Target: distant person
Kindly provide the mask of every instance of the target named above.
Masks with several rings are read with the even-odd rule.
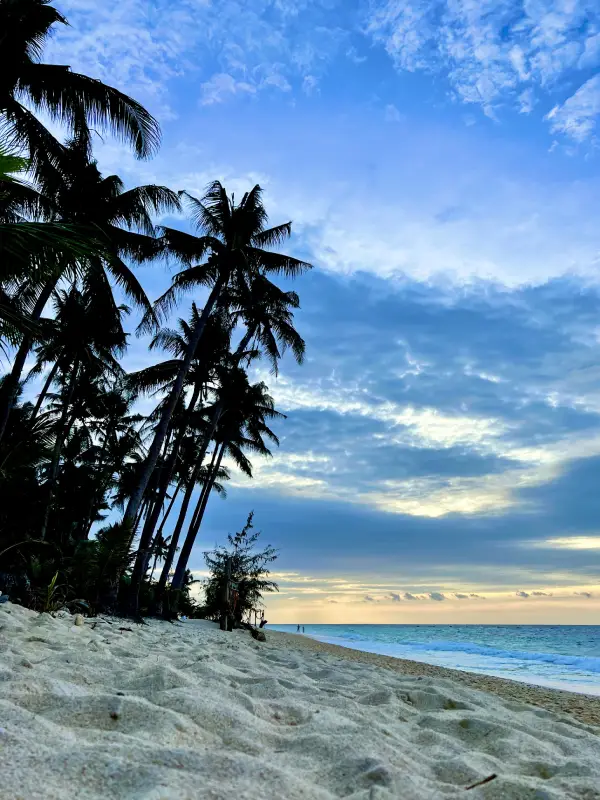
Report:
[[[298,623],[297,628],[297,633],[301,632],[300,631],[300,626]]]
[[[305,630],[303,625],[302,628],[302,632],[304,635]]]

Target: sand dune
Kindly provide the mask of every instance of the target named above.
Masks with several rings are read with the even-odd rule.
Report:
[[[466,787],[494,773],[499,777],[467,793],[466,798],[547,800],[600,798],[600,740],[597,728],[523,703],[510,702],[450,680],[406,675],[326,653],[287,647],[273,636],[266,644],[254,642],[247,633],[225,634],[209,623],[166,624],[155,621],[140,627],[116,620],[73,626],[73,617],[53,618],[6,603],[0,607],[0,799],[5,800],[104,799],[153,800],[294,798],[373,800],[415,800],[462,797]]]

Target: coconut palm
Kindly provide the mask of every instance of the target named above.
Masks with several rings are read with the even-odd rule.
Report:
[[[96,231],[96,238],[104,244],[103,249],[75,261],[58,259],[53,262],[55,267],[50,273],[42,271],[37,281],[30,277],[27,283],[27,293],[31,319],[37,323],[56,285],[61,278],[74,278],[83,275],[87,291],[96,295],[96,308],[100,311],[100,301],[104,306],[104,313],[114,315],[116,307],[110,280],[114,281],[134,303],[151,315],[151,307],[144,291],[134,273],[124,262],[123,257],[132,257],[140,261],[153,256],[156,251],[151,213],[179,210],[179,197],[166,187],[151,185],[141,186],[125,191],[123,183],[116,175],[102,177],[96,163],[89,161],[79,141],[73,140],[65,150],[66,154],[59,167],[49,170],[40,185],[46,197],[52,197],[54,204],[60,211],[60,222],[79,226],[84,229]],[[15,357],[0,406],[0,441],[16,395],[24,364],[32,345],[32,336],[24,336]]]
[[[56,27],[68,24],[66,18],[46,0],[0,0],[0,117],[4,135],[12,146],[26,149],[35,175],[41,175],[49,163],[57,163],[62,157],[60,144],[29,109],[46,114],[54,121],[64,124],[90,154],[90,127],[111,130],[116,136],[132,145],[137,156],[144,158],[156,151],[161,136],[157,122],[137,101],[100,81],[71,71],[69,66],[42,63],[44,46]]]
[[[49,468],[47,483],[47,502],[44,512],[40,538],[45,539],[53,495],[56,487],[62,448],[81,410],[81,394],[94,378],[108,371],[117,376],[123,371],[115,357],[124,352],[126,343],[121,324],[120,314],[110,318],[99,316],[95,309],[95,297],[86,296],[75,286],[68,292],[59,291],[56,296],[56,313],[51,325],[56,331],[55,341],[51,341],[46,347],[41,346],[39,356],[41,361],[56,357],[62,390],[58,405],[59,414],[56,427],[56,437]]]
[[[143,577],[146,573],[153,533],[157,525],[172,477],[175,473],[181,446],[190,426],[203,425],[203,411],[197,408],[199,401],[206,398],[210,387],[215,381],[215,371],[228,355],[231,327],[227,314],[213,314],[208,321],[205,335],[199,343],[189,371],[186,376],[186,386],[189,390],[189,400],[185,409],[182,403],[178,403],[179,413],[174,414],[171,419],[172,440],[169,454],[157,462],[150,484],[156,483],[155,478],[159,466],[157,487],[138,543],[138,552],[131,580],[131,602],[134,607]],[[151,347],[161,346],[176,358],[160,363],[130,376],[130,383],[138,390],[158,389],[163,392],[176,381],[181,362],[186,354],[190,337],[200,316],[197,307],[193,303],[190,321],[179,320],[179,331],[164,329],[157,334],[151,343]],[[201,465],[211,437],[199,438],[200,449],[191,457]]]
[[[213,454],[213,465],[194,514],[180,554],[171,585],[171,589],[176,605],[178,593],[181,589],[189,558],[205,512],[213,482],[225,456],[229,457],[241,471],[252,478],[252,465],[243,450],[262,456],[270,456],[271,452],[265,443],[266,438],[278,445],[279,441],[275,433],[268,427],[267,422],[276,419],[283,419],[284,415],[276,411],[273,400],[263,382],[251,385],[242,370],[235,371],[235,377],[228,389],[231,394],[225,404],[227,412],[222,415],[215,434],[215,446]]]
[[[307,262],[268,249],[281,243],[291,235],[291,222],[268,228],[268,217],[262,201],[262,189],[257,185],[236,204],[234,197],[229,197],[220,182],[216,181],[210,185],[204,197],[200,200],[185,194],[198,235],[188,234],[171,228],[163,228],[163,243],[168,252],[190,266],[175,276],[172,287],[158,302],[159,311],[168,311],[183,293],[201,286],[209,289],[209,295],[188,343],[188,347],[156,430],[140,480],[129,502],[123,521],[124,526],[131,526],[136,518],[146,488],[165,442],[172,415],[180,397],[198,345],[202,338],[209,318],[227,290],[251,282],[253,276],[283,274],[293,278],[311,267]],[[203,264],[193,264],[203,259]]]

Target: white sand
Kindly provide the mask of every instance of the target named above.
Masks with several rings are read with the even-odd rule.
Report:
[[[265,644],[253,642],[248,633],[225,634],[209,623],[151,623],[140,627],[121,621],[73,626],[73,619],[40,615],[11,604],[0,605],[0,800],[100,799],[157,800],[298,798],[372,800],[415,800],[462,797],[467,786],[497,772],[498,778],[466,794],[468,798],[545,800],[567,798],[600,799],[600,740],[597,728],[522,703],[510,702],[446,679],[412,676],[319,652],[282,646],[274,637]]]

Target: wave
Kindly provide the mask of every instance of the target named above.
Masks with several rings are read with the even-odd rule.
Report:
[[[600,657],[571,656],[553,653],[504,649],[489,647],[472,643],[438,640],[428,642],[406,641],[399,643],[386,643],[352,639],[350,645],[345,637],[325,637],[315,636],[314,638],[334,644],[350,646],[360,649],[392,656],[410,658],[411,652],[419,651],[424,652],[433,652],[464,653],[498,659],[498,658],[565,666],[582,670],[593,673],[600,673]]]

